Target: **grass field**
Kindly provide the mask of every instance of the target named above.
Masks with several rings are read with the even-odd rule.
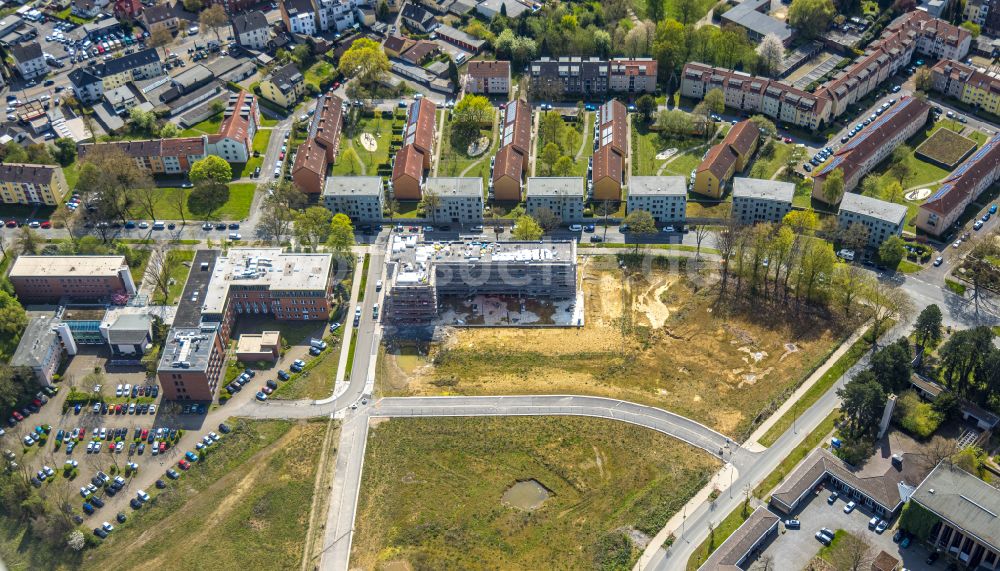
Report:
[[[660,160],[656,159],[656,154],[671,148],[677,149],[681,153],[692,147],[698,146],[704,142],[701,138],[688,138],[680,139],[663,137],[657,132],[648,130],[645,126],[637,127],[633,121],[632,136],[632,175],[656,175],[660,167],[670,159]],[[677,161],[688,162],[688,159],[678,158]],[[689,175],[690,168],[684,175]]]
[[[458,177],[458,176],[483,178],[484,193],[488,187],[490,159],[496,152],[494,128],[480,129],[479,136],[488,138],[490,142],[490,147],[482,153],[474,157],[467,154],[468,148],[456,142],[452,136],[452,120],[446,120],[440,137],[441,149],[437,172],[438,176]]]
[[[230,189],[229,200],[216,210],[206,215],[192,213],[188,208],[187,203],[184,204],[184,213],[186,221],[190,222],[196,220],[241,220],[248,216],[256,188],[256,183],[230,183]],[[181,216],[177,209],[176,198],[177,193],[186,194],[191,190],[173,187],[161,187],[156,189],[157,200],[154,206],[157,220],[180,220]],[[143,219],[143,213],[134,211],[134,216],[139,219]]]
[[[675,411],[735,437],[744,434],[778,397],[799,384],[852,328],[849,324],[789,316],[725,314],[715,309],[714,273],[700,276],[698,286],[680,270],[660,270],[664,263],[684,264],[683,260],[661,257],[649,274],[632,276],[632,286],[623,292],[623,277],[613,257],[590,258],[580,269],[584,297],[587,302],[585,327],[577,329],[470,329],[456,331],[437,343],[416,347],[427,358],[394,358],[408,349],[406,342],[387,339],[388,356],[378,364],[377,389],[384,394],[591,394],[639,402]],[[623,335],[620,322],[624,313],[636,327]]]
[[[809,408],[845,373],[861,359],[872,346],[872,331],[870,328],[859,338],[848,349],[802,396],[792,409],[785,414],[760,438],[759,442],[765,446],[771,446],[792,424],[793,418]]]
[[[686,571],[696,571],[719,546],[742,525],[753,511],[752,506],[745,511],[742,506],[733,511],[721,521],[717,523],[711,535],[699,545],[689,559],[686,566]]]
[[[229,422],[234,429],[205,460],[194,464],[177,482],[169,481],[165,490],[147,490],[153,498],[141,511],[127,510],[128,522],[116,525],[113,534],[98,547],[85,551],[80,559],[71,559],[67,551],[49,551],[23,541],[26,526],[10,527],[6,518],[0,525],[0,551],[9,569],[97,570],[122,565],[122,554],[126,553],[143,567],[168,570],[203,569],[208,561],[212,570],[275,569],[297,567],[302,558],[318,459],[327,427],[326,422],[254,421],[239,420]],[[105,514],[105,519],[112,520],[114,514]]]
[[[640,552],[627,541],[615,543],[629,529],[651,537],[706,481],[719,464],[713,458],[665,435],[615,421],[574,417],[394,419],[378,423],[369,434],[351,562],[356,568],[441,569],[538,569],[629,568]],[[533,478],[551,494],[537,510],[520,509],[501,501],[508,487]]]
[[[711,8],[717,4],[717,0],[695,0],[694,5],[694,9],[690,15],[691,23],[695,22],[707,14]],[[678,2],[671,1],[665,3],[665,17],[672,18],[679,21],[681,16],[678,6]],[[647,0],[632,0],[632,4],[640,18],[647,18],[646,14]]]
[[[193,261],[195,252],[192,250],[170,250],[167,254],[168,262],[177,262],[170,273],[172,282],[169,288],[169,296],[165,301],[159,291],[154,293],[153,298],[154,303],[165,305],[172,305],[176,304],[178,299],[181,295],[189,273],[191,261]]]
[[[689,180],[691,171],[696,168],[701,163],[704,152],[702,150],[685,152],[671,161],[666,167],[663,172],[664,175],[674,175],[683,176]]]
[[[823,442],[827,434],[832,432],[841,414],[838,409],[831,412],[804,440],[785,457],[782,461],[754,490],[754,495],[762,499],[784,479],[809,453]]]
[[[252,150],[260,154],[255,157],[251,155],[250,159],[243,167],[240,173],[234,172],[234,177],[239,178],[248,177],[253,173],[254,169],[262,165],[271,135],[273,131],[269,129],[259,129],[255,134],[252,145]]]
[[[792,149],[790,145],[779,142],[774,143],[774,152],[769,158],[763,158],[759,156],[751,168],[749,176],[754,178],[769,179],[780,169],[786,165]]]
[[[212,135],[218,133],[219,128],[224,117],[224,113],[219,113],[180,132],[180,137],[197,137],[203,135]]]
[[[378,118],[366,118],[361,120],[358,128],[354,129],[356,135],[350,138],[343,137],[339,155],[333,169],[333,175],[358,175],[365,174],[374,175],[379,165],[389,161],[389,150],[392,138],[392,119]],[[370,153],[363,148],[358,139],[365,132],[370,133],[376,137],[377,147],[375,151]],[[360,162],[343,160],[346,148],[353,148]]]
[[[321,89],[324,84],[331,81],[336,74],[336,70],[333,64],[323,60],[319,60],[307,69],[304,74],[305,82],[314,85],[317,89]]]
[[[279,400],[284,399],[292,400],[299,399],[319,399],[329,397],[333,391],[341,350],[343,328],[339,328],[334,334],[324,337],[328,344],[327,349],[319,356],[308,360],[308,369],[302,373],[294,375],[289,381],[283,382],[270,398]]]

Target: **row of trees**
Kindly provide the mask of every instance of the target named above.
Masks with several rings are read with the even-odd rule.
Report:
[[[285,180],[269,182],[262,189],[265,194],[262,203],[262,212],[258,227],[259,237],[268,241],[282,243],[294,237],[302,244],[315,250],[324,245],[340,257],[347,257],[354,243],[354,229],[349,217],[341,213],[334,215],[326,208],[318,206],[307,207],[307,197],[290,182]]]
[[[540,173],[546,176],[569,176],[575,170],[575,158],[581,147],[585,122],[582,114],[574,125],[566,124],[560,113],[555,111],[549,111],[542,114],[539,121],[539,129],[540,151],[538,155],[538,166]]]

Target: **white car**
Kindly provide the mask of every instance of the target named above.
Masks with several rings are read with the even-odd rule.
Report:
[[[578,224],[574,224],[569,226],[569,230],[573,232],[577,232],[582,231],[582,226]]]
[[[116,388],[116,392],[115,393],[116,397],[121,397],[123,392],[123,386],[122,384],[118,384]]]
[[[137,497],[140,501],[144,502],[149,501],[150,497],[147,493],[142,490],[138,490],[137,493]]]
[[[856,507],[856,502],[852,501],[850,501],[845,505],[843,509],[844,513],[851,513]]]
[[[150,404],[149,407],[148,413],[151,414],[155,414],[156,410],[156,405],[154,404]]]

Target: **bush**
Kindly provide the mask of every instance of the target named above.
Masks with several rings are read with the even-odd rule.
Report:
[[[873,450],[873,443],[868,441],[863,437],[855,439],[841,435],[841,439],[842,443],[840,448],[833,450],[834,454],[846,462],[855,466],[859,466],[869,457]]]
[[[933,434],[944,420],[945,415],[935,410],[931,404],[922,401],[914,391],[906,391],[898,399],[896,405],[896,415],[899,426],[908,433],[920,439],[927,439]]]

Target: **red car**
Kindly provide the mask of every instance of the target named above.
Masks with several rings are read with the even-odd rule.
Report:
[[[21,413],[17,411],[13,411],[12,415],[17,421],[21,421],[25,418],[24,417]]]
[[[8,220],[5,224],[6,227],[11,228],[16,228],[17,226],[17,221],[15,220]]]
[[[115,448],[115,443],[113,442],[109,442],[108,446],[109,450],[109,452],[114,452]]]
[[[82,442],[84,439],[84,433],[85,433],[84,429],[80,428],[78,428],[78,441]]]
[[[160,444],[159,450],[161,454],[167,450],[167,443],[164,441],[160,443]]]
[[[46,229],[52,228],[51,227],[51,222],[49,221],[43,221],[41,224],[41,228]]]
[[[40,407],[42,406],[42,402],[38,399],[37,398],[32,400],[32,405],[33,403],[36,407]]]
[[[790,137],[786,137],[782,140],[787,144],[788,144],[792,143],[792,139]]]
[[[186,460],[184,459],[180,459],[182,460],[179,460],[178,464],[181,469],[186,470],[190,467],[190,463]]]
[[[115,406],[115,414],[121,414],[123,408],[121,404],[119,404]]]
[[[141,440],[146,440],[149,430],[144,428],[141,432]]]

